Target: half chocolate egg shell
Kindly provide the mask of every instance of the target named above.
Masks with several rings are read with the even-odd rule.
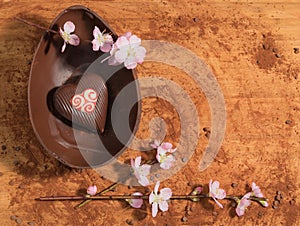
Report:
[[[85,73],[87,67],[101,57],[105,57],[104,53],[100,51],[96,52],[92,50],[92,45],[90,42],[82,41],[79,46],[74,46],[68,45],[63,53],[60,51],[64,41],[58,34],[45,32],[39,44],[35,54],[31,69],[28,88],[28,99],[30,119],[35,133],[40,142],[49,153],[63,163],[71,167],[80,168],[87,168],[100,166],[122,153],[126,149],[137,129],[140,115],[139,89],[135,74],[133,70],[129,70],[123,67],[119,69],[111,75],[107,76],[105,68],[112,67],[106,64],[98,65],[96,70],[91,73]],[[93,28],[96,26],[102,31],[110,32],[115,41],[117,37],[116,33],[94,12],[83,6],[74,6],[65,10],[56,17],[49,28],[56,31],[67,21],[71,21],[76,25],[75,33],[79,36],[81,40],[93,40]],[[107,89],[107,102],[104,101],[98,109],[105,109],[106,115],[103,113],[96,114],[95,110],[97,106],[95,105],[93,118],[96,119],[94,123],[83,117],[76,118],[76,113],[72,112],[71,116],[54,104],[62,103],[62,101],[70,101],[77,95],[83,96],[92,90],[97,93],[97,101],[99,101],[99,95],[105,94],[104,85]],[[113,104],[120,114],[118,120],[128,122],[131,132],[122,136],[123,142],[120,142],[112,125],[111,117]],[[129,92],[130,98],[136,100],[134,106],[128,106],[123,103],[114,103],[114,101],[123,88],[129,84],[133,84]],[[67,84],[72,92],[63,100],[59,90],[64,88]],[[98,82],[97,86],[88,85],[82,88],[85,79],[91,79]],[[73,76],[77,68],[84,66],[78,76]],[[91,114],[80,110],[81,108],[77,106],[76,111],[86,114]],[[121,113],[130,111],[129,117]],[[57,116],[53,111],[53,107],[59,112]],[[100,115],[102,119],[97,119]],[[126,142],[123,141],[125,136]],[[94,104],[93,100],[89,100]]]

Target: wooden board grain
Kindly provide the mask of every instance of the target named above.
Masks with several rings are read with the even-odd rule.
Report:
[[[11,220],[12,215],[22,220],[21,226],[33,222],[37,225],[126,225],[130,221],[135,225],[239,225],[299,225],[299,159],[300,141],[299,137],[300,101],[299,81],[300,69],[300,54],[295,54],[293,48],[300,48],[300,4],[299,0],[279,1],[230,1],[226,0],[200,1],[127,0],[123,1],[83,1],[1,0],[0,5],[0,86],[1,93],[0,106],[0,177],[1,181],[0,198],[0,225],[17,225],[15,219]],[[208,141],[201,129],[197,148],[193,157],[183,169],[168,180],[163,182],[163,186],[171,187],[174,194],[189,193],[194,185],[207,183],[211,178],[219,180],[223,188],[230,193],[244,194],[246,184],[256,181],[271,204],[277,191],[281,191],[284,197],[277,209],[263,208],[253,203],[243,218],[234,217],[234,209],[224,200],[225,210],[218,209],[212,202],[192,203],[188,201],[175,201],[171,203],[169,211],[152,219],[148,205],[146,213],[128,208],[124,202],[94,202],[80,210],[74,210],[75,202],[38,203],[33,198],[42,195],[71,195],[94,183],[100,188],[108,187],[112,183],[91,170],[73,170],[63,166],[45,154],[34,134],[29,120],[27,101],[27,86],[30,67],[35,49],[43,32],[14,20],[14,16],[21,16],[48,27],[54,17],[65,8],[77,4],[83,4],[99,14],[120,34],[126,31],[132,31],[143,39],[157,39],[176,43],[193,51],[211,67],[222,89],[226,103],[227,119],[225,140],[216,159],[206,171],[200,173],[197,168],[204,149]],[[180,70],[172,67],[147,62],[138,68],[138,77],[146,77],[158,75],[176,82],[187,92],[194,102],[198,111],[201,127],[211,126],[209,107],[205,97],[196,83]],[[167,133],[167,140],[175,143],[178,139],[180,123],[170,106],[164,102],[147,98],[143,101],[142,118],[138,135],[145,138],[148,134],[148,120],[159,115],[174,127]],[[119,186],[113,194],[120,194],[133,192],[126,186]],[[130,150],[122,155],[120,159],[125,160],[137,154]],[[230,183],[236,183],[238,188],[232,188]],[[187,215],[186,209],[191,207],[192,211]],[[187,222],[182,222],[183,216],[187,217]]]

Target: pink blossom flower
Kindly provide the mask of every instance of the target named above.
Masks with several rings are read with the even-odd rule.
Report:
[[[251,195],[251,192],[246,193],[244,196],[243,196],[241,200],[238,201],[238,206],[237,204],[236,212],[239,217],[243,215],[244,215],[245,211],[247,208],[251,203],[251,201],[249,199]]]
[[[143,204],[143,199],[139,199],[135,198],[137,199],[126,199],[127,202],[134,208],[141,208],[141,207]],[[142,196],[143,194],[139,192],[136,192],[131,195],[135,196]]]
[[[92,195],[92,196],[96,194],[97,192],[97,188],[94,184],[94,186],[89,186],[87,190],[87,194]]]
[[[224,199],[226,197],[226,193],[225,190],[219,188],[220,184],[218,181],[211,182],[213,181],[211,180],[210,179],[209,186],[209,196],[213,198],[216,203],[221,207],[219,208],[223,208],[223,206],[219,201],[218,203],[217,199]]]
[[[109,59],[108,64],[111,65],[118,65],[124,63],[124,66],[128,69],[133,69],[138,65],[136,64],[140,64],[144,61],[145,53],[146,55],[146,50],[145,48],[141,46],[141,39],[139,38],[135,35],[133,35],[129,32],[128,32],[123,35],[119,37],[112,47],[111,51],[110,52],[111,56]]]
[[[154,193],[153,190],[149,196],[149,203],[152,204],[152,216],[154,217],[156,216],[158,211],[158,206],[160,210],[164,212],[168,210],[168,203],[167,201],[171,198],[172,194],[172,192],[170,188],[165,188],[161,189],[159,194],[158,195],[158,190],[160,183],[159,181],[155,184]]]
[[[64,43],[61,50],[62,54],[64,52],[67,44],[73,45],[74,46],[78,46],[80,44],[80,40],[78,36],[74,34],[70,34],[75,31],[75,26],[73,22],[69,21],[68,21],[64,24],[63,31],[60,27],[59,29],[59,33],[62,38],[63,38],[64,42]]]
[[[107,33],[104,33],[104,31],[101,33],[99,28],[96,25],[93,31],[93,33],[94,39],[92,40],[93,48],[94,51],[99,51],[99,49],[103,52],[108,52],[111,50],[113,43],[113,39],[111,35]]]
[[[142,186],[145,186],[149,185],[149,181],[147,177],[150,174],[150,170],[151,166],[147,164],[141,165],[141,156],[140,156],[135,159],[136,160],[131,159],[131,166],[134,172],[134,174],[138,181]]]
[[[173,154],[176,150],[176,148],[174,149],[172,149],[172,144],[167,142],[165,142],[161,144],[157,147],[157,153],[156,158],[159,163],[160,163],[160,167],[164,169],[169,169],[171,168],[173,164],[176,160]]]

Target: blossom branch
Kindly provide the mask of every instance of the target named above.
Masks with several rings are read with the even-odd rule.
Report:
[[[88,201],[97,200],[116,200],[137,199],[142,199],[147,200],[149,199],[149,195],[107,195],[103,196],[98,194],[102,193],[101,192],[94,196],[87,195],[77,196],[49,196],[41,197],[34,199],[37,201],[73,201],[84,200]],[[196,199],[205,198],[209,198],[211,197],[207,194],[201,194],[197,195],[174,195],[169,199],[172,200],[183,200]],[[248,200],[259,201],[257,202],[264,201],[268,201],[268,199],[264,198],[254,197],[256,196],[251,196]],[[243,196],[233,196],[229,195],[224,198],[226,199],[233,200],[235,201],[241,198]]]
[[[148,200],[152,207],[152,215],[154,218],[157,214],[159,209],[164,212],[168,210],[168,200],[190,200],[194,202],[198,201],[202,198],[206,198],[213,199],[220,208],[223,208],[223,205],[218,200],[227,199],[232,200],[237,203],[236,212],[238,216],[243,216],[247,208],[251,203],[251,201],[256,201],[264,207],[268,207],[268,200],[263,195],[259,187],[253,182],[251,188],[252,186],[252,191],[248,192],[244,195],[235,196],[233,195],[227,195],[224,189],[220,188],[220,184],[218,181],[214,181],[210,180],[209,185],[209,190],[207,194],[202,193],[203,189],[201,186],[196,187],[190,194],[186,195],[173,195],[171,188],[162,188],[159,192],[160,181],[156,182],[154,189],[150,194],[146,195],[139,192],[136,192],[130,195],[102,195],[105,193],[113,189],[117,184],[116,182],[110,186],[97,194],[97,188],[95,185],[89,186],[87,190],[87,194],[79,196],[52,196],[40,197],[35,200],[40,201],[68,201],[83,200],[83,202],[76,207],[78,208],[84,205],[93,200],[123,200],[127,202],[134,208],[141,208],[143,204],[144,200]],[[134,167],[136,172],[142,169],[139,169],[140,166],[141,158],[138,157],[135,161],[133,159],[131,164],[135,166]],[[142,173],[138,175],[141,177]]]

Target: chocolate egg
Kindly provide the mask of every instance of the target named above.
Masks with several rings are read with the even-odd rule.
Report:
[[[81,43],[77,46],[68,45],[63,53],[61,51],[64,41],[57,33],[45,32],[39,44],[34,57],[30,74],[28,90],[28,99],[30,119],[35,133],[40,142],[49,153],[63,163],[71,167],[82,168],[95,167],[104,164],[124,151],[131,140],[133,135],[137,129],[140,114],[139,90],[134,71],[121,67],[116,69],[106,63],[96,63],[96,70],[89,70],[89,65],[95,64],[99,58],[109,56],[109,54],[98,51],[93,51],[91,42],[87,41],[93,39],[93,31],[96,25],[102,31],[109,32],[116,41],[117,35],[96,13],[83,6],[73,6],[65,10],[56,17],[50,26],[51,30],[58,31],[68,21],[74,22],[75,28],[74,33],[80,37]],[[119,131],[114,131],[111,114],[117,114],[117,119],[127,123],[132,133],[122,134],[122,143],[115,134]],[[122,103],[114,103],[115,99],[124,87],[129,84],[133,84],[125,95],[136,102],[133,106]],[[121,113],[130,111],[129,117]],[[79,104],[78,99],[84,100],[85,106],[82,101]],[[117,112],[112,112],[113,105]],[[78,74],[76,70],[82,68]]]

